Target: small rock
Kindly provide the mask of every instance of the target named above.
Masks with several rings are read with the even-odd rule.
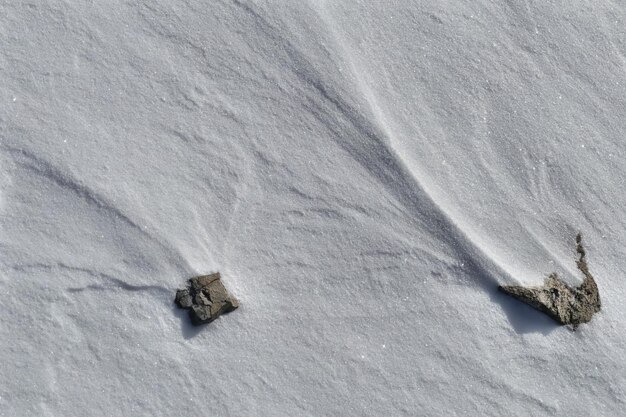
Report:
[[[176,298],[175,300],[178,306],[182,308],[191,308],[191,307],[193,303],[191,296],[188,289],[181,289],[177,291]]]
[[[187,288],[178,290],[175,299],[176,303],[179,307],[189,309],[189,314],[193,324],[197,325],[210,322],[216,319],[222,314],[235,310],[239,305],[237,300],[228,293],[221,280],[219,272],[208,275],[200,276],[189,279]]]
[[[530,288],[519,286],[500,286],[499,290],[530,305],[534,308],[545,313],[561,324],[571,324],[576,328],[579,324],[589,322],[594,314],[602,309],[597,284],[588,269],[585,257],[586,253],[582,245],[580,232],[576,237],[576,250],[579,255],[579,260],[575,263],[584,276],[583,282],[580,286],[573,288],[568,285],[554,273],[546,278],[543,286]]]

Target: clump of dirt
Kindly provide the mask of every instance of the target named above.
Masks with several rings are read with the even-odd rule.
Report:
[[[538,287],[506,286],[498,286],[499,290],[530,305],[534,308],[545,313],[561,324],[566,325],[573,325],[575,329],[579,324],[589,322],[594,314],[601,310],[601,303],[597,285],[588,268],[585,249],[582,244],[582,237],[580,233],[576,237],[576,251],[580,258],[576,262],[578,268],[584,275],[583,283],[579,287],[572,288],[554,273],[549,275],[542,286]]]

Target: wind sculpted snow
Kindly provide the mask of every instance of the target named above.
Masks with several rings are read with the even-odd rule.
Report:
[[[296,2],[239,1],[175,2],[4,4],[1,17],[0,90],[0,341],[0,415],[185,415],[201,411],[213,415],[616,415],[623,409],[625,378],[621,301],[626,295],[622,276],[626,168],[623,10],[612,3],[459,4]],[[603,311],[575,332],[555,326],[548,318],[496,292],[499,284],[535,286],[553,271],[574,286],[579,284],[570,240],[581,229],[594,276],[602,290]],[[173,304],[174,290],[191,277],[220,270],[225,286],[241,300],[241,309],[199,330]]]

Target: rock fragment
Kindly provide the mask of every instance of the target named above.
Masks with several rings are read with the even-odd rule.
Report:
[[[545,313],[561,324],[566,325],[571,324],[576,328],[579,324],[589,322],[594,314],[602,309],[597,284],[588,269],[585,257],[586,253],[582,245],[582,237],[580,233],[576,237],[576,250],[579,256],[577,266],[584,276],[583,282],[580,286],[573,288],[558,277],[556,273],[551,274],[540,287],[500,286],[499,290],[528,304],[534,308]]]
[[[178,290],[176,295],[176,299],[175,300],[178,306],[182,308],[191,308],[193,301],[188,289],[183,289],[185,290]]]
[[[198,325],[205,323],[209,323],[217,318],[222,314],[232,311],[238,307],[238,301],[231,295],[228,292],[221,281],[221,277],[219,272],[208,275],[200,276],[189,279],[187,288],[178,290],[175,299],[176,304],[181,308],[189,309],[189,314],[193,324]]]

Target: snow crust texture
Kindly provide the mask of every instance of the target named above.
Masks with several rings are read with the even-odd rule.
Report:
[[[618,1],[442,2],[390,1],[201,1],[9,2],[0,4],[0,416],[411,416],[419,415],[618,416],[626,407],[625,257],[626,221],[626,8]],[[578,230],[583,232],[588,263],[602,293],[602,311],[574,332],[496,290],[498,285],[539,285],[552,272],[576,287],[582,280],[571,243]],[[225,285],[241,302],[240,309],[196,329],[173,301],[176,290],[193,276],[220,271]]]

